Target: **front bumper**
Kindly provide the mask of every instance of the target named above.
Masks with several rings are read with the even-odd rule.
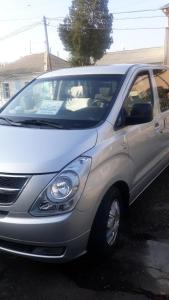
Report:
[[[46,218],[18,218],[5,216],[0,219],[0,251],[7,252],[14,254],[37,259],[44,260],[53,260],[62,262],[72,260],[86,252],[87,245],[90,231],[89,230],[83,231],[80,222],[78,226],[78,221],[84,219],[81,213],[75,211],[71,214],[67,214],[63,216],[52,217]],[[73,217],[74,222],[71,221]]]
[[[37,260],[51,262],[49,261],[62,262],[67,262],[73,260],[86,253],[86,246],[88,239],[89,234],[87,233],[71,241],[66,242],[61,245],[54,245],[49,247],[29,244],[17,243],[21,241],[19,241],[9,240],[0,240],[0,251],[5,252],[3,253],[8,253],[33,259]]]

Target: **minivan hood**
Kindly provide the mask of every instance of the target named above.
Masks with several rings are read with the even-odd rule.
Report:
[[[67,164],[80,155],[95,146],[97,138],[97,129],[73,130],[46,129],[4,126],[0,126],[0,173],[29,174],[56,172],[60,170]]]

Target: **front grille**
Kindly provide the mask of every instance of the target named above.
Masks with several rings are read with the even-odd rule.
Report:
[[[29,177],[27,176],[8,175],[0,174],[0,205],[10,205],[14,203],[28,181]]]

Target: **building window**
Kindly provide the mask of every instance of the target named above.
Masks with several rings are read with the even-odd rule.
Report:
[[[10,97],[10,92],[9,83],[3,83],[3,93],[4,99],[9,99]]]

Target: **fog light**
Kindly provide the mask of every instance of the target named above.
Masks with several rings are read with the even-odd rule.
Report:
[[[65,253],[66,249],[66,247],[36,247],[32,252],[32,254],[47,256],[61,256]]]

